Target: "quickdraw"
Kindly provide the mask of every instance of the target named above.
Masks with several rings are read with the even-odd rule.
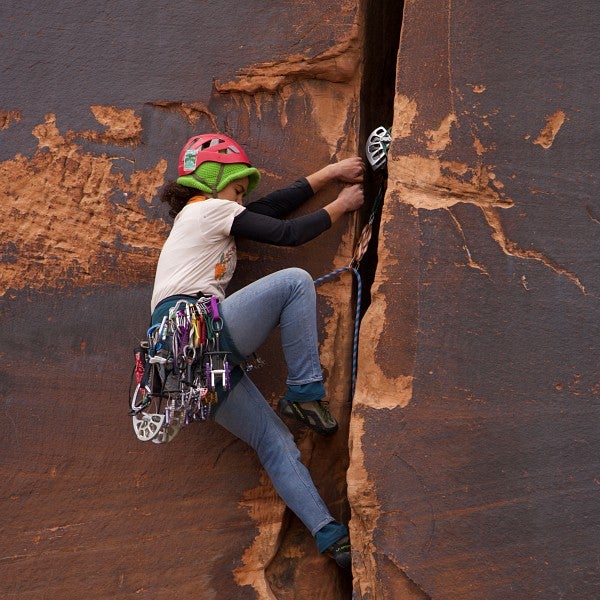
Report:
[[[134,373],[136,386],[131,398],[130,409],[135,434],[139,440],[163,443],[171,441],[183,427],[195,421],[205,420],[209,417],[212,405],[217,401],[217,389],[229,390],[231,386],[230,371],[227,352],[220,349],[220,334],[223,328],[223,322],[219,312],[217,297],[211,297],[192,302],[180,299],[159,324],[152,326],[148,331],[146,337],[134,351],[135,361]]]

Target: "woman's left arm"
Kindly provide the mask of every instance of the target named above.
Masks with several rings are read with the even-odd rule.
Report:
[[[230,235],[246,237],[252,240],[276,245],[297,246],[313,239],[330,227],[332,223],[344,214],[356,211],[363,205],[364,197],[361,184],[346,186],[338,195],[337,198],[323,208],[311,213],[289,220],[278,219],[262,214],[244,210],[234,218],[230,231]]]

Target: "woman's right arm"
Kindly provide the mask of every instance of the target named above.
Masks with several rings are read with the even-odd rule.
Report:
[[[317,192],[329,182],[336,181],[352,184],[362,183],[364,175],[364,162],[359,156],[354,156],[328,165],[308,176],[307,180],[314,192]]]
[[[286,187],[275,191],[257,201],[251,203],[246,207],[249,211],[278,218],[282,218],[300,206],[330,182],[337,181],[349,184],[358,184],[363,182],[364,164],[360,157],[351,157],[328,165],[306,177],[300,179]],[[336,211],[335,219],[339,216]]]
[[[283,218],[301,205],[314,195],[314,192],[310,186],[306,178],[302,178],[281,189],[276,190],[256,201],[252,202],[246,206],[247,211],[276,218]]]

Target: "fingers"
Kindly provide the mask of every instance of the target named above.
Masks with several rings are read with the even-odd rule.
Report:
[[[351,212],[357,210],[364,204],[364,193],[361,184],[355,184],[343,189],[338,198],[343,201],[345,212]]]
[[[364,163],[361,157],[356,156],[345,159],[338,162],[338,179],[348,183],[358,183],[363,181],[365,168]]]
[[[353,194],[355,206],[355,210],[361,207],[364,203],[364,193],[363,189],[361,185],[356,184],[351,187]]]

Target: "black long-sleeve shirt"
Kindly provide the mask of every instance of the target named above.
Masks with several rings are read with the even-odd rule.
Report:
[[[230,235],[248,238],[254,241],[283,246],[296,246],[310,241],[332,226],[329,214],[323,209],[287,221],[284,217],[297,208],[315,194],[306,178],[301,178],[287,187],[277,190],[258,200],[249,204],[243,212],[234,218]]]

